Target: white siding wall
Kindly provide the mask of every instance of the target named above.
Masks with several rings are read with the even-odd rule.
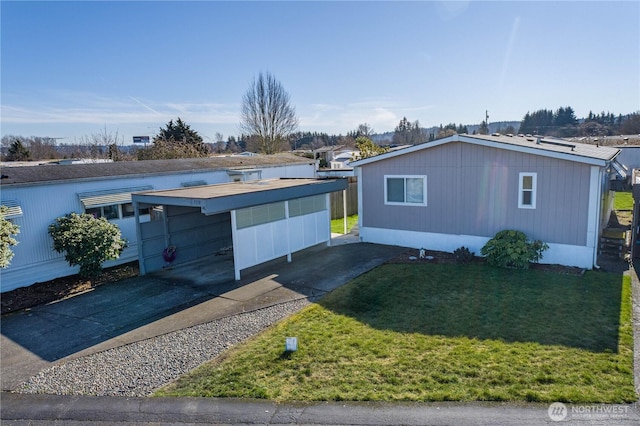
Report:
[[[234,264],[236,272],[236,279],[240,279],[238,271],[284,256],[288,256],[292,253],[330,240],[330,214],[328,208],[322,211],[236,230],[235,217],[235,211],[232,212],[233,239],[234,253]]]
[[[48,227],[56,218],[72,212],[83,213],[84,209],[77,193],[149,185],[156,189],[180,188],[182,182],[202,180],[209,184],[230,182],[228,174],[225,170],[201,172],[187,172],[168,175],[149,176],[129,178],[114,178],[94,179],[77,182],[55,182],[15,187],[2,188],[2,200],[17,200],[23,209],[23,217],[11,220],[21,227],[16,239],[20,243],[12,248],[15,255],[9,267],[0,271],[0,291],[2,292],[63,276],[76,274],[79,268],[70,268],[63,255],[53,251],[52,242],[47,231]],[[136,260],[138,256],[135,217],[111,221],[119,226],[129,245],[118,260],[105,263],[107,267]],[[315,178],[315,166],[306,163],[280,166],[260,167],[263,179],[276,177]]]

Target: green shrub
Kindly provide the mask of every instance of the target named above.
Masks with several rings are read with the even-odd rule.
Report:
[[[485,256],[489,265],[507,268],[522,269],[527,269],[530,263],[536,263],[543,257],[542,253],[548,248],[548,245],[539,240],[529,241],[523,232],[514,230],[504,230],[499,232],[482,247],[481,254]]]
[[[8,212],[8,208],[5,206],[0,206],[0,268],[6,268],[9,266],[14,254],[11,247],[19,243],[14,237],[16,235],[20,232],[19,227],[7,219],[5,217]]]
[[[58,218],[48,228],[49,235],[54,239],[54,251],[65,254],[65,260],[72,266],[80,266],[79,274],[84,277],[91,278],[98,276],[102,270],[102,265],[105,261],[117,259],[127,245],[126,240],[122,238],[119,227],[103,218],[97,218],[88,214],[73,213]]]
[[[454,251],[453,253],[455,257],[457,263],[469,263],[473,260],[475,252],[470,252],[470,250],[469,249],[463,246]]]

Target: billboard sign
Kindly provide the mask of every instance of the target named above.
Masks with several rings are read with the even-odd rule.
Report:
[[[133,143],[145,143],[143,144],[149,143],[150,137],[148,136],[133,136]]]

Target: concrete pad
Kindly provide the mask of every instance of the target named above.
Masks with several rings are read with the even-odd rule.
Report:
[[[237,301],[246,301],[264,294],[282,286],[282,285],[272,280],[278,275],[271,275],[267,277],[243,286],[234,290],[221,294],[220,297]]]
[[[282,258],[243,271],[243,280],[234,281],[232,256],[213,256],[151,275],[138,277],[99,287],[89,292],[58,302],[3,316],[1,321],[0,374],[3,390],[12,390],[38,372],[61,360],[83,356],[240,313],[250,311],[301,298],[316,299],[398,254],[403,248],[361,243],[351,243],[328,247],[324,244],[293,254],[291,263]]]

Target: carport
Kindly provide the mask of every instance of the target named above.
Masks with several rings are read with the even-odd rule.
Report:
[[[231,250],[233,255],[235,279],[240,280],[241,270],[284,256],[291,262],[291,253],[322,243],[330,244],[330,192],[346,190],[348,183],[346,179],[268,179],[183,188],[170,190],[150,191],[131,194],[135,212],[140,270],[141,275],[175,265],[193,261]]]

